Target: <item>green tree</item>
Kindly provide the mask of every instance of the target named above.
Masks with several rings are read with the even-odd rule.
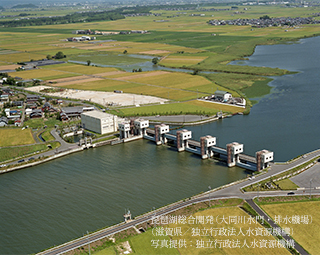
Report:
[[[152,59],[152,63],[155,65],[157,65],[159,61],[160,60],[156,57]]]
[[[128,53],[126,49],[125,51],[124,49],[123,54],[127,54]]]
[[[91,60],[87,60],[87,65],[90,66],[91,64]]]
[[[52,56],[48,54],[46,57],[48,60],[52,59]]]
[[[61,51],[57,52],[57,54],[55,56],[56,59],[61,59],[65,57],[65,56],[62,51]]]

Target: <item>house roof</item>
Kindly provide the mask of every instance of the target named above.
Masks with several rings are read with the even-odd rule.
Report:
[[[6,122],[4,123],[8,124],[8,119],[5,117],[1,117],[0,120],[0,122]]]

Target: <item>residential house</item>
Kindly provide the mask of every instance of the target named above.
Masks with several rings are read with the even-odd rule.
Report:
[[[43,117],[43,113],[41,109],[33,109],[30,115],[30,118],[42,118]]]
[[[8,103],[9,101],[9,95],[6,93],[4,93],[0,95],[0,102]]]
[[[5,117],[1,117],[0,120],[0,127],[3,127],[8,125],[8,119]]]
[[[14,121],[14,125],[20,127],[22,122],[19,118],[18,120],[16,120]]]
[[[28,94],[27,97],[27,103],[33,103],[37,101],[38,101],[39,97],[38,95]]]
[[[62,112],[60,114],[61,121],[64,121],[62,122],[67,121],[69,120],[69,118],[66,113]]]
[[[80,117],[80,116],[83,111],[83,107],[63,107],[62,110],[62,112],[66,114],[68,117],[69,118],[76,117]]]
[[[57,112],[57,108],[56,110],[49,102],[46,102],[42,108],[42,111],[55,112]]]

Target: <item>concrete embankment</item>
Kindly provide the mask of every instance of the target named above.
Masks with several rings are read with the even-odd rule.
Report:
[[[83,147],[80,147],[80,145],[78,148],[68,149],[64,151],[62,151],[46,157],[37,161],[20,165],[11,167],[6,169],[0,170],[0,174],[1,174],[18,170],[22,170],[21,169],[30,167],[38,165],[55,159],[74,153],[81,151],[82,151],[87,148]],[[114,141],[118,140],[118,138],[114,138],[116,139],[112,139],[95,143],[94,145],[93,143],[93,147],[98,147],[110,144]]]
[[[66,155],[80,151],[81,151],[84,149],[80,147],[78,148],[72,149],[64,152],[58,153],[48,157],[35,162],[25,164],[17,166],[12,167],[7,169],[1,170],[0,169],[0,174],[9,172],[22,169],[25,168],[35,166],[49,161],[60,157],[66,156]]]

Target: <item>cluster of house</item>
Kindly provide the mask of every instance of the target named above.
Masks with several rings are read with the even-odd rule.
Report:
[[[217,102],[231,104],[241,106],[241,107],[245,107],[246,105],[246,101],[244,98],[240,98],[232,97],[232,94],[226,91],[216,90],[214,94],[210,96],[204,97],[205,100]]]
[[[144,34],[149,32],[146,30],[140,30],[122,31],[92,31],[89,29],[87,30],[76,30],[71,33],[76,34],[78,34],[93,35],[93,34],[98,35],[110,35],[125,34],[129,34],[133,33]],[[97,37],[82,36],[80,37],[71,37],[66,39],[69,41],[78,41],[95,40],[96,38]]]
[[[293,18],[289,17],[281,17],[279,18],[273,18],[245,19],[223,20],[212,20],[208,21],[208,24],[216,26],[227,25],[231,25],[244,26],[249,25],[249,26],[261,28],[261,27],[282,26],[297,26],[305,24],[319,24],[320,20],[317,20],[312,17],[297,17]]]
[[[60,117],[62,121],[67,121],[71,118],[80,118],[82,113],[95,110],[95,107],[91,106],[76,106],[72,107],[63,107],[61,108]]]
[[[73,42],[85,41],[96,40],[96,37],[82,36],[80,37],[72,37],[65,39],[68,41],[75,41]]]

